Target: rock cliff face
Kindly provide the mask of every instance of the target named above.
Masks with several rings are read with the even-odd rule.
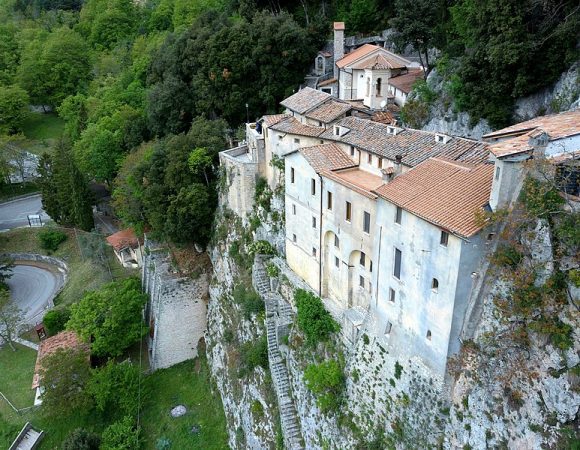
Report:
[[[576,63],[563,73],[558,81],[551,86],[545,88],[534,94],[518,99],[515,104],[513,118],[514,122],[524,121],[540,115],[556,113],[573,109],[580,107],[580,78],[579,65]],[[451,100],[445,92],[445,80],[438,74],[437,69],[433,69],[427,79],[428,85],[438,94],[438,98],[430,108],[428,121],[421,129],[428,131],[436,131],[468,138],[479,139],[484,135],[492,131],[486,120],[481,120],[475,124],[471,124],[471,119],[468,113],[455,111]],[[413,98],[413,92],[410,97]]]

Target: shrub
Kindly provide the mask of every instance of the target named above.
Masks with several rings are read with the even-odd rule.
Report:
[[[47,332],[51,335],[54,335],[65,329],[66,324],[70,318],[70,310],[66,308],[61,309],[53,309],[47,312],[43,319],[43,323]]]
[[[250,244],[248,253],[252,255],[256,254],[271,255],[275,255],[276,252],[272,245],[267,241],[263,240],[259,240]]]
[[[403,368],[402,364],[401,366],[397,360],[395,363],[395,371],[394,375],[396,379],[400,379],[402,372]]]
[[[280,270],[277,266],[271,263],[270,263],[266,265],[266,271],[269,277],[274,278],[278,277]]]
[[[100,436],[96,434],[81,428],[77,428],[69,434],[63,442],[62,446],[62,450],[99,450]]]
[[[304,334],[308,343],[313,345],[319,342],[328,340],[330,334],[339,331],[340,327],[338,323],[334,320],[324,306],[320,298],[302,289],[298,289],[293,296],[296,303],[298,311],[297,318],[297,322],[301,330]]]
[[[345,384],[345,379],[341,365],[337,360],[331,360],[318,364],[313,364],[308,366],[305,371],[304,376],[308,389],[315,394],[317,404],[322,411],[326,412],[339,409],[340,400]]]
[[[262,404],[259,400],[254,400],[256,401],[252,402],[251,409],[252,414],[257,417],[262,417],[264,413],[263,405]]]
[[[553,188],[550,184],[528,177],[524,182],[524,183],[521,195],[521,199],[527,211],[537,217],[547,217],[559,212],[564,201],[564,200],[559,194],[557,190]]]
[[[127,416],[121,420],[114,423],[105,429],[102,435],[102,441],[100,450],[133,450],[139,448],[139,430],[134,426],[132,417]]]
[[[574,341],[572,335],[573,330],[571,326],[563,322],[558,318],[543,318],[530,324],[531,329],[540,333],[548,335],[550,338],[550,342],[557,348],[564,350],[572,348]]]
[[[248,287],[241,283],[234,286],[233,293],[232,293],[234,300],[237,304],[241,305],[245,320],[246,319],[250,319],[253,314],[258,314],[265,310],[265,305],[261,298],[252,287]]]
[[[67,235],[63,232],[57,229],[47,228],[49,229],[43,229],[38,235],[40,242],[41,247],[49,252],[53,252],[58,249],[59,245],[67,239]]]
[[[513,245],[505,244],[500,244],[492,258],[492,262],[498,266],[515,268],[519,265],[523,257],[523,256]]]
[[[580,287],[580,270],[578,269],[574,269],[569,271],[568,275],[571,282],[576,288]]]
[[[267,370],[268,366],[268,358],[267,339],[265,335],[253,342],[247,342],[242,345],[240,353],[241,357],[240,363],[240,367],[238,375],[241,377],[252,371],[259,366]]]

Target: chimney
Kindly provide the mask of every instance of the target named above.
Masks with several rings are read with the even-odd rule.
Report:
[[[334,22],[334,77],[338,79],[338,68],[336,64],[338,60],[342,59],[344,55],[344,34],[345,26],[344,22]]]
[[[395,170],[394,177],[395,177],[399,176],[402,172],[402,155],[396,155],[395,158],[395,162],[394,166]]]
[[[387,167],[389,168],[381,169],[381,177],[383,182],[385,183],[389,183],[394,177],[395,169],[392,167]]]

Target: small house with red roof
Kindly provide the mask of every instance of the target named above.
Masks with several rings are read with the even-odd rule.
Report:
[[[108,244],[112,246],[116,256],[123,267],[132,268],[137,268],[142,266],[142,243],[133,230],[129,228],[115,233],[106,238]]]

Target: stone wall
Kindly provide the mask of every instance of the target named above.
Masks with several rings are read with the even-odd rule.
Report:
[[[197,356],[199,342],[203,337],[207,327],[207,321],[206,317],[208,292],[208,275],[203,273],[194,280],[181,277],[172,269],[170,257],[165,250],[146,239],[145,244],[145,255],[142,273],[142,281],[145,292],[149,294],[149,300],[146,311],[146,319],[150,326],[149,348],[150,362],[152,370],[168,367]]]
[[[254,204],[254,196],[256,181],[259,171],[259,164],[253,161],[247,145],[244,145],[236,148],[220,152],[220,165],[224,171],[225,181],[227,186],[226,199],[227,206],[242,218],[251,212]]]

